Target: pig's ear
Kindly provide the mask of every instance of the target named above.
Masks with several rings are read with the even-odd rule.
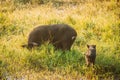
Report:
[[[87,43],[87,48],[89,48],[89,45]]]
[[[93,48],[96,48],[96,45],[93,45]]]
[[[37,43],[33,42],[32,41],[32,45],[35,46],[39,46]]]

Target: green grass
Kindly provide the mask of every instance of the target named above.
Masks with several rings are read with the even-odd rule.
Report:
[[[51,0],[51,2],[47,2],[47,1],[39,5],[37,1],[31,0],[29,1],[34,1],[29,3],[28,4],[27,0],[23,1],[25,0],[17,0],[19,1],[14,3],[15,0],[11,0],[10,2],[8,1],[4,1],[0,3],[0,59],[0,78],[4,80],[4,79],[11,78],[11,80],[16,78],[20,79],[35,80],[39,80],[43,79],[52,80],[60,79],[64,80],[68,79],[69,80],[85,79],[96,80],[102,79],[113,80],[118,78],[119,80],[120,76],[120,40],[120,14],[119,9],[120,11],[120,6],[119,2],[113,1],[115,0],[107,1],[88,1],[82,2],[82,1],[75,3],[77,2],[73,0],[73,3],[65,2],[56,2]],[[60,23],[65,23],[70,25],[76,30],[78,35],[77,38],[72,46],[71,51],[66,51],[64,52],[60,50],[54,50],[54,47],[50,44],[46,43],[38,47],[31,50],[26,49],[21,47],[22,44],[26,44],[27,43],[27,39],[30,32],[33,28],[39,25],[48,24],[58,24]],[[86,45],[89,44],[96,44],[97,53],[96,62],[94,68],[87,68],[85,64],[84,53],[85,53],[87,49]]]

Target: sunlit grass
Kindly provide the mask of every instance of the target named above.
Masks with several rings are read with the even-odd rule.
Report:
[[[67,80],[65,79],[71,80],[76,79],[74,80],[81,79],[95,79],[97,80],[101,78],[102,79],[114,79],[114,74],[115,76],[120,75],[120,68],[119,70],[120,64],[120,46],[119,48],[120,42],[120,28],[119,7],[118,7],[116,2],[114,1],[105,1],[101,2],[93,1],[89,2],[89,1],[84,2],[86,3],[80,3],[76,5],[71,5],[55,6],[55,5],[51,3],[42,5],[31,5],[29,4],[16,6],[12,3],[11,7],[8,7],[11,5],[7,2],[6,1],[5,5],[0,5],[0,60],[0,78],[2,77],[3,79],[8,77],[9,78],[14,79],[14,78],[35,80],[40,79],[54,80],[58,79]],[[58,50],[54,50],[54,47],[50,44],[46,43],[37,48],[30,50],[21,47],[22,44],[26,44],[27,43],[27,39],[30,32],[33,28],[39,25],[50,24],[58,24],[60,23],[64,23],[68,24],[74,28],[77,32],[77,38],[73,45],[71,49],[71,51],[65,51],[65,52]],[[96,63],[95,68],[87,68],[85,64],[84,53],[85,53],[87,49],[86,45],[88,44],[96,44],[97,48],[97,52]],[[120,78],[118,77],[120,76],[116,77],[115,78]]]

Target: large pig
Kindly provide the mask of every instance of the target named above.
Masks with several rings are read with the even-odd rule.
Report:
[[[55,24],[51,25],[45,25],[39,26],[33,29],[33,30],[29,35],[28,39],[28,43],[27,45],[23,45],[23,47],[31,48],[35,46],[39,46],[43,43],[47,41],[49,41],[55,48],[56,49],[66,50],[70,50],[71,47],[73,43],[76,38],[77,34],[75,30],[73,28],[66,24]]]

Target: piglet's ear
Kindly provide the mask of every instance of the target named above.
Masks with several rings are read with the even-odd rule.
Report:
[[[89,48],[89,45],[87,43],[87,48]]]
[[[96,48],[96,45],[93,45],[93,48]]]

